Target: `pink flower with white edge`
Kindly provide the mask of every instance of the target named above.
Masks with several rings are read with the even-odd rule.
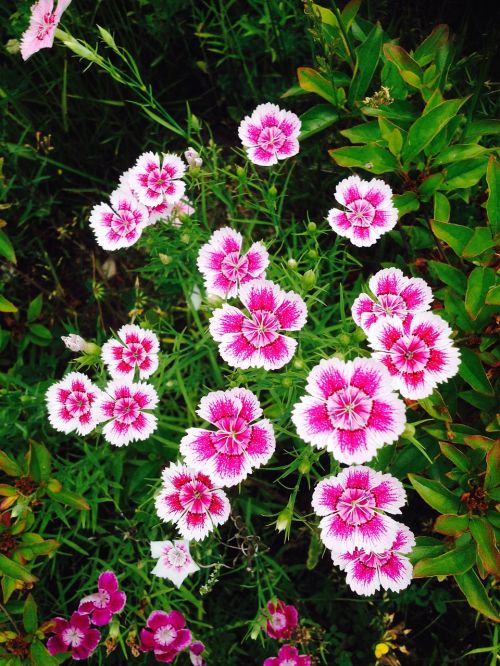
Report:
[[[340,235],[346,237],[355,245],[359,247],[367,247],[372,245],[385,233],[390,230],[397,224],[398,212],[393,203],[393,194],[391,188],[385,183],[378,179],[365,181],[354,175],[345,179],[338,184],[335,193],[335,198],[346,210],[334,208],[329,211],[328,221],[333,230]]]
[[[146,226],[154,224],[159,220],[163,218],[167,218],[171,213],[173,207],[165,201],[163,201],[159,204],[153,206],[145,205],[145,207],[148,212],[148,218]],[[119,183],[120,188],[129,190],[138,202],[140,203],[136,189],[134,189],[134,167],[131,167],[120,176]]]
[[[200,417],[215,426],[215,431],[198,428],[189,428],[180,443],[180,452],[187,464],[195,469],[206,472],[215,484],[222,486],[233,486],[243,481],[252,470],[268,462],[275,449],[275,439],[273,427],[268,419],[260,419],[263,413],[257,398],[251,391],[243,388],[235,388],[230,390],[212,392],[201,399],[197,412]]]
[[[433,297],[432,292],[428,284],[422,278],[407,278],[398,268],[386,268],[376,273],[369,281],[369,288],[376,300],[366,293],[360,294],[355,300],[352,307],[352,315],[355,323],[366,332],[380,318],[395,316],[405,322],[410,315],[429,310]]]
[[[162,521],[175,523],[180,533],[185,539],[198,541],[203,539],[218,525],[225,523],[229,517],[230,508],[229,501],[225,493],[220,489],[216,488],[209,476],[179,463],[171,463],[170,467],[164,469],[162,475],[163,487],[155,501],[156,511]]]
[[[112,378],[126,378],[133,380],[136,369],[141,379],[146,379],[158,369],[158,358],[159,344],[157,336],[151,331],[132,324],[128,324],[121,327],[117,333],[118,339],[112,338],[102,346],[102,358]]]
[[[247,152],[248,157],[255,165],[268,166],[277,164],[278,160],[282,160],[295,155],[299,152],[299,145],[298,136],[300,132],[301,122],[296,114],[279,108],[276,104],[266,103],[258,106],[253,112],[251,116],[247,116],[241,121],[238,132],[241,141]]]
[[[203,659],[201,655],[205,650],[205,645],[200,641],[193,641],[189,648],[190,659],[192,666],[206,666],[206,662]]]
[[[297,648],[288,644],[281,646],[277,657],[269,657],[263,662],[263,666],[311,666],[311,657],[306,655],[300,655]]]
[[[90,217],[90,225],[94,233],[97,242],[103,249],[111,251],[132,246],[138,240],[149,221],[149,213],[145,206],[140,203],[129,189],[119,188],[110,195],[110,205],[102,203],[93,207]]]
[[[298,331],[304,326],[307,318],[307,308],[301,297],[293,291],[285,292],[279,286],[268,280],[253,280],[240,287],[239,298],[249,312],[248,316],[236,307],[225,304],[221,308],[214,311],[210,321],[210,332],[215,341],[219,342],[219,353],[230,366],[246,369],[252,367],[261,367],[267,370],[279,369],[291,360],[297,347],[297,341],[282,334],[281,331]]]
[[[158,206],[165,202],[171,206],[181,200],[185,192],[185,183],[181,180],[185,173],[187,167],[180,157],[174,154],[157,154],[150,152],[146,152],[139,157],[130,175],[130,185],[141,203],[147,206]]]
[[[80,435],[88,435],[99,422],[96,412],[96,404],[102,393],[85,374],[77,372],[71,372],[60,381],[50,387],[45,395],[50,423],[55,429],[66,434],[75,431]]]
[[[371,460],[383,445],[395,442],[404,430],[406,422],[404,403],[393,390],[392,379],[385,367],[375,359],[359,358],[346,362],[334,358],[322,361],[309,372],[306,388],[307,394],[293,407],[292,420],[300,437],[305,441],[319,448],[325,448],[330,451],[336,460],[345,464],[362,463]]]
[[[21,56],[25,61],[33,54],[44,48],[52,48],[55,32],[62,15],[69,5],[72,0],[58,0],[56,9],[54,11],[54,4],[53,0],[40,0],[31,6],[31,13],[29,26],[22,36],[20,46]]]
[[[408,317],[404,324],[398,317],[389,317],[381,319],[371,326],[368,332],[368,343],[374,351],[373,356],[386,366],[392,378],[393,385],[405,398],[422,399],[430,395],[436,386],[454,376],[458,371],[460,363],[459,350],[453,346],[451,337],[452,331],[448,324],[440,317],[432,313],[421,313]]]
[[[106,440],[113,445],[121,447],[138,440],[146,440],[157,428],[157,418],[149,412],[158,405],[158,396],[153,386],[144,382],[133,383],[121,380],[112,380],[108,384],[96,403],[96,410],[100,422],[107,422],[103,428],[103,434]]]
[[[239,286],[254,279],[261,279],[265,277],[265,273],[269,263],[269,258],[267,250],[261,242],[255,242],[246,253],[241,253],[243,239],[241,234],[228,227],[224,227],[214,232],[209,242],[202,246],[199,253],[197,262],[198,268],[203,275],[207,292],[211,293],[226,299],[237,296]]]
[[[333,476],[319,482],[313,494],[312,504],[315,512],[320,518],[321,538],[326,547],[338,553],[352,552],[357,548],[379,553],[391,547],[400,524],[383,512],[398,514],[406,499],[406,494],[400,481],[388,474],[383,474],[365,466],[352,466]]]
[[[78,612],[74,612],[69,621],[61,617],[57,617],[52,620],[53,625],[50,630],[54,635],[49,638],[47,644],[47,650],[52,655],[70,652],[73,660],[83,660],[88,658],[95,650],[100,640],[101,636],[100,632],[96,629],[90,627],[90,622],[89,617]]]
[[[79,614],[89,615],[91,622],[97,626],[103,626],[110,623],[114,614],[122,611],[126,602],[126,594],[118,589],[118,580],[113,572],[109,571],[102,573],[99,577],[97,586],[98,591],[83,598],[80,602],[78,610]]]
[[[142,629],[140,633],[140,650],[143,652],[153,652],[157,661],[163,663],[169,663],[173,661],[181,651],[185,650],[191,644],[191,633],[189,629],[185,628],[186,622],[184,616],[178,611],[174,610],[168,613],[155,610],[150,615],[146,624],[146,628]]]
[[[275,603],[271,601],[267,603],[267,608],[269,615],[266,626],[266,631],[269,636],[274,639],[289,639],[295,629],[298,625],[298,611],[293,605],[285,605],[284,602],[278,599]]]
[[[415,537],[406,525],[399,525],[391,547],[387,550],[380,553],[368,552],[364,550],[356,549],[351,553],[340,554],[332,552],[333,563],[346,572],[346,581],[352,590],[358,594],[367,596],[373,594],[380,589],[389,590],[399,592],[409,586],[411,582],[413,569],[409,559],[404,555],[410,552],[415,545]]]
[[[189,541],[185,540],[177,540],[175,541],[155,541],[151,542],[151,554],[153,558],[158,559],[158,561],[151,573],[156,576],[169,579],[178,588],[181,586],[185,578],[191,574],[199,570],[199,566],[195,563],[190,554],[189,549]]]

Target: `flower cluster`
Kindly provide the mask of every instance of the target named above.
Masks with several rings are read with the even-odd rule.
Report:
[[[267,611],[266,632],[271,638],[279,640],[287,640],[291,638],[298,626],[298,611],[293,605],[287,605],[278,598],[276,602],[270,601],[267,605]],[[300,655],[297,648],[289,644],[285,644],[280,649],[277,657],[270,657],[265,660],[263,666],[310,666],[311,662],[311,657],[306,655]]]

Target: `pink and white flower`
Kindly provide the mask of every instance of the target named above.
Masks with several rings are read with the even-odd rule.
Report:
[[[188,149],[184,152],[184,156],[190,170],[197,170],[201,168],[203,161],[198,152],[192,147],[188,147]]]
[[[78,610],[79,614],[89,615],[91,622],[97,626],[103,626],[110,623],[114,614],[122,611],[126,602],[126,594],[118,589],[118,581],[115,575],[111,570],[100,574],[98,581],[98,591],[83,598],[80,602]]]
[[[409,586],[411,582],[413,569],[409,559],[404,555],[411,551],[415,544],[415,537],[406,525],[400,524],[390,548],[383,552],[377,553],[356,549],[351,553],[340,554],[332,552],[333,563],[346,572],[346,581],[352,590],[358,594],[367,596],[373,594],[380,589],[389,590],[399,592]]]
[[[192,666],[206,666],[206,662],[203,659],[202,654],[205,650],[205,645],[200,641],[193,641],[189,647],[189,651],[190,659]]]
[[[108,384],[96,403],[96,410],[100,422],[107,422],[103,428],[103,434],[106,440],[113,445],[121,447],[138,440],[146,440],[157,428],[157,418],[149,412],[158,405],[158,396],[153,386],[144,382],[133,383],[129,381],[117,380],[112,380]]]
[[[195,469],[206,472],[215,484],[222,486],[233,486],[243,481],[252,470],[268,462],[275,449],[275,439],[273,427],[268,419],[261,419],[262,411],[257,397],[249,390],[242,388],[235,388],[230,390],[212,392],[202,398],[197,412],[200,417],[215,426],[215,431],[199,428],[189,428],[180,445],[180,452],[187,464]]]
[[[347,464],[366,462],[373,458],[379,448],[397,440],[404,430],[406,421],[404,403],[393,390],[392,378],[383,365],[374,359],[358,358],[348,362],[333,358],[322,361],[309,372],[306,388],[307,394],[293,407],[292,420],[300,437],[305,441],[319,448],[326,448],[340,462]]]
[[[178,611],[174,610],[168,613],[156,610],[150,614],[146,624],[146,628],[142,629],[140,633],[140,650],[143,652],[153,652],[157,661],[163,663],[170,663],[176,658],[178,654],[190,645],[192,636],[190,630],[185,628],[186,622],[184,616]]]
[[[104,249],[111,251],[131,246],[138,240],[149,221],[149,213],[145,206],[139,203],[131,191],[124,188],[119,188],[110,195],[110,205],[102,203],[93,207],[90,217],[90,225],[95,235],[97,243]]]
[[[182,464],[171,463],[170,468],[165,468],[162,474],[163,487],[155,501],[156,511],[162,521],[176,523],[179,532],[185,539],[198,541],[203,539],[218,525],[225,523],[229,516],[230,508],[229,501],[223,490],[217,489],[209,476],[199,471],[194,470]]]
[[[338,553],[352,552],[356,549],[379,553],[389,549],[393,543],[400,524],[383,512],[398,514],[406,499],[406,494],[400,481],[388,474],[383,474],[365,466],[352,466],[333,476],[319,482],[313,494],[312,505],[317,515],[322,517],[320,524],[322,540],[326,547]]]
[[[311,666],[311,657],[306,655],[300,655],[297,648],[289,644],[285,644],[280,649],[277,657],[269,657],[263,662],[263,666]]]
[[[241,253],[243,239],[241,234],[228,227],[224,227],[214,232],[209,242],[202,246],[199,253],[197,262],[198,268],[203,275],[207,292],[228,299],[237,295],[239,286],[254,279],[261,279],[265,277],[265,273],[269,263],[269,258],[267,250],[261,242],[255,242],[246,253]]]
[[[460,364],[459,351],[453,345],[451,337],[452,332],[448,324],[440,317],[432,313],[420,313],[407,318],[404,324],[398,317],[388,317],[379,320],[368,329],[368,341],[374,352],[373,356],[386,366],[392,378],[393,385],[405,398],[422,399],[430,395],[438,384],[451,378],[457,373]]]
[[[69,5],[72,0],[58,0],[56,9],[54,11],[54,4],[53,0],[38,0],[31,8],[31,13],[29,26],[22,36],[20,46],[21,56],[25,61],[33,54],[44,48],[52,48],[55,32],[62,15]]]
[[[50,630],[54,635],[49,638],[47,644],[47,650],[51,655],[55,655],[67,652],[71,652],[72,660],[83,660],[88,658],[95,650],[100,640],[101,636],[100,632],[96,629],[90,627],[90,622],[89,617],[78,612],[74,612],[69,621],[61,617],[57,617],[52,620],[53,625]]]
[[[76,334],[70,334],[67,336],[60,336],[66,348],[74,352],[86,351],[85,350],[88,343],[80,336]]]
[[[60,381],[50,387],[45,395],[50,423],[55,429],[66,434],[75,431],[80,435],[88,435],[98,423],[96,408],[96,403],[102,394],[99,388],[95,386],[85,374],[77,372],[71,372]]]
[[[307,308],[301,297],[293,291],[285,292],[279,286],[268,280],[253,280],[240,287],[239,298],[249,312],[249,317],[236,307],[225,304],[214,312],[210,321],[210,332],[215,341],[219,342],[219,353],[230,366],[246,369],[252,367],[262,367],[267,370],[279,369],[291,360],[297,346],[297,341],[284,335],[279,331],[299,331],[304,325],[307,318]]]
[[[422,278],[405,277],[401,270],[392,267],[378,271],[369,281],[369,288],[376,300],[366,293],[360,294],[355,300],[352,307],[352,315],[355,323],[367,332],[371,325],[381,318],[393,316],[398,317],[404,323],[410,315],[429,310],[433,297],[430,287]]]
[[[147,206],[158,206],[164,203],[172,205],[181,200],[185,192],[185,183],[181,180],[186,170],[186,165],[178,155],[168,153],[161,156],[152,152],[145,152],[138,159],[130,174],[130,185],[141,203]]]
[[[250,160],[256,165],[268,166],[276,164],[281,160],[296,155],[299,151],[299,145],[298,136],[300,132],[301,122],[296,114],[279,108],[276,104],[266,103],[258,106],[253,112],[251,116],[247,116],[241,121],[238,132],[240,138]]]
[[[191,206],[190,202],[186,200],[182,200],[168,207],[168,212],[164,215],[159,216],[164,218],[174,227],[178,227],[182,226],[184,216],[185,217],[189,217],[193,215],[195,211],[195,208]]]
[[[156,576],[169,579],[179,589],[185,578],[191,574],[199,570],[199,566],[195,563],[190,554],[189,549],[189,541],[185,540],[177,540],[175,541],[155,541],[151,542],[151,554],[153,558],[158,559],[158,561],[151,573]]]
[[[285,605],[283,601],[277,599],[276,603],[271,601],[267,603],[267,608],[269,615],[266,625],[266,631],[269,636],[274,639],[289,639],[295,629],[298,625],[298,611],[293,605]]]
[[[132,324],[128,324],[121,327],[117,333],[118,339],[112,338],[102,346],[102,358],[109,372],[113,378],[126,378],[133,380],[136,369],[141,379],[146,379],[158,369],[158,358],[159,344],[157,336],[151,331]]]
[[[328,221],[333,230],[340,235],[346,237],[355,245],[359,247],[367,247],[372,245],[385,233],[390,230],[397,224],[398,212],[393,203],[393,194],[391,188],[381,180],[375,179],[365,181],[354,175],[341,181],[337,186],[334,199],[348,210],[334,208],[329,211]]]

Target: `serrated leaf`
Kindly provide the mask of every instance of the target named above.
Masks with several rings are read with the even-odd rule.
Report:
[[[476,573],[472,570],[463,574],[455,576],[455,580],[466,598],[470,606],[487,617],[497,622],[499,621],[499,616],[488,597],[485,589]]]
[[[349,146],[331,150],[330,149],[329,154],[339,166],[361,168],[375,174],[378,174],[396,171],[398,167],[396,158],[388,151],[378,146],[370,145],[364,146]]]
[[[495,272],[492,268],[475,267],[472,271],[468,278],[466,295],[465,296],[465,307],[471,319],[475,320],[484,306],[486,295],[490,287],[494,285],[495,281]]]
[[[322,131],[332,125],[338,120],[339,116],[338,114],[331,105],[323,104],[318,104],[309,109],[300,117],[301,125],[299,140],[304,140],[317,133]]]
[[[460,504],[459,498],[448,490],[445,486],[438,482],[424,477],[413,474],[408,474],[408,477],[413,487],[427,504],[442,514],[457,514],[459,510]]]
[[[434,576],[441,576],[462,574],[466,572],[474,566],[476,559],[476,549],[474,544],[470,544],[462,548],[456,548],[436,557],[432,558],[423,559],[416,563],[414,567],[413,574],[414,578]]]
[[[489,380],[486,375],[484,368],[479,358],[474,352],[464,346],[461,350],[461,362],[459,368],[459,375],[475,390],[489,396],[494,396],[494,391]]]

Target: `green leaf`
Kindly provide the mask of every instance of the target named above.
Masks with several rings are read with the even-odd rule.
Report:
[[[476,142],[484,135],[492,135],[500,133],[500,120],[480,120],[472,122],[468,126],[464,138],[467,142]]]
[[[410,560],[413,564],[422,559],[437,556],[443,553],[445,548],[443,542],[433,537],[420,537],[416,537],[416,544],[408,556]]]
[[[486,177],[488,188],[488,197],[486,207],[489,222],[493,230],[493,233],[496,234],[500,232],[500,165],[497,157],[491,155],[487,164]]]
[[[440,393],[435,388],[433,393],[426,398],[418,401],[419,405],[432,417],[443,421],[451,421],[452,418],[444,401]]]
[[[413,487],[427,504],[439,512],[445,514],[457,514],[459,509],[460,503],[459,498],[448,490],[445,486],[438,482],[424,477],[413,474],[408,474],[408,477]]]
[[[330,150],[329,154],[339,166],[350,167],[356,167],[364,169],[372,173],[379,174],[397,171],[398,165],[396,158],[384,149],[374,145],[368,145],[366,146],[351,146]]]
[[[299,140],[303,140],[317,133],[322,131],[336,122],[339,117],[338,113],[333,109],[331,105],[323,104],[318,104],[309,109],[300,117],[301,123],[301,129],[299,137]]]
[[[28,306],[27,317],[28,322],[32,322],[38,318],[41,312],[43,304],[43,294],[39,294]]]
[[[65,654],[70,655],[70,653],[62,653],[56,656],[51,656],[44,644],[38,640],[34,640],[31,645],[31,655],[33,666],[59,666],[61,662],[59,658]]]
[[[24,628],[27,633],[32,633],[38,628],[37,606],[33,597],[32,594],[29,594],[26,599],[23,608],[23,620]]]
[[[30,474],[37,483],[48,481],[51,471],[51,457],[49,451],[43,444],[32,441],[30,443],[31,451],[30,470]]]
[[[349,139],[353,144],[360,143],[369,143],[381,140],[382,138],[379,125],[377,121],[369,121],[345,130],[341,130],[340,134]]]
[[[440,281],[449,286],[457,293],[464,297],[467,287],[467,279],[463,272],[454,267],[444,263],[431,260],[428,265],[432,272],[438,277]]]
[[[23,475],[23,471],[16,461],[7,455],[4,451],[0,449],[0,468],[3,472],[9,476],[15,477],[19,477]]]
[[[461,350],[461,363],[459,369],[460,376],[475,390],[489,396],[495,395],[490,382],[485,373],[482,363],[476,354],[468,348],[464,347]]]
[[[361,111],[366,115],[377,117],[384,117],[401,123],[412,122],[415,118],[417,114],[412,105],[404,100],[396,100],[387,106],[383,105],[376,107],[368,106],[362,107]]]
[[[31,333],[36,336],[44,340],[49,341],[52,339],[52,334],[49,329],[42,325],[36,323],[32,323],[29,328]]]
[[[53,492],[47,489],[47,493],[50,497],[59,502],[66,505],[79,510],[90,510],[90,507],[84,498],[71,491],[66,490],[62,489],[58,492]]]
[[[423,180],[419,186],[419,194],[426,198],[430,198],[441,186],[444,180],[444,177],[442,173],[434,173],[429,176]]]
[[[434,219],[440,222],[449,222],[450,214],[450,204],[448,199],[445,195],[438,191],[434,193]]]
[[[485,490],[489,491],[499,486],[500,484],[500,440],[497,440],[489,450],[486,457],[487,465],[486,473],[484,481],[484,486]]]
[[[455,252],[458,256],[462,257],[462,251],[473,236],[473,230],[462,225],[448,223],[435,220],[431,220],[430,222],[433,233],[441,240],[447,243]]]
[[[4,555],[0,553],[0,572],[14,579],[29,583],[33,583],[39,579],[35,576],[22,565],[8,558]]]
[[[356,59],[356,63],[352,81],[349,91],[348,98],[348,102],[351,107],[356,100],[361,100],[367,91],[376,70],[380,57],[383,35],[383,31],[378,21],[372,29],[362,44],[355,49]]]
[[[418,46],[413,55],[414,59],[422,68],[434,60],[436,52],[445,44],[448,42],[449,30],[448,26],[444,24],[440,24],[435,27],[427,38]]]
[[[485,304],[489,305],[500,306],[500,285],[497,285],[490,288],[487,293],[485,299]]]
[[[14,313],[18,311],[18,308],[12,303],[2,295],[0,293],[0,312]]]
[[[474,158],[485,153],[488,149],[477,144],[457,144],[452,146],[448,147],[443,150],[434,158],[433,163],[435,166],[459,161]]]
[[[423,72],[418,63],[401,47],[397,45],[389,43],[385,43],[383,49],[384,55],[386,59],[394,64],[397,68],[399,73],[405,82],[416,88],[420,88],[422,84]]]
[[[463,257],[469,259],[475,257],[492,248],[495,247],[496,243],[492,236],[491,231],[489,227],[476,227],[471,238],[463,249],[462,254]]]
[[[314,93],[318,95],[336,107],[338,107],[342,101],[339,94],[332,82],[314,69],[307,67],[298,67],[297,74],[300,87],[307,92]]]
[[[398,210],[398,216],[400,220],[404,215],[413,212],[419,209],[420,203],[417,196],[415,192],[411,191],[408,191],[400,195],[393,195],[393,202],[395,206]]]
[[[483,517],[472,516],[470,523],[470,531],[477,545],[478,554],[482,564],[486,571],[497,578],[500,578],[500,554],[497,547],[494,530],[488,521]]]
[[[465,573],[455,576],[455,580],[466,598],[470,606],[487,617],[497,622],[499,621],[499,616],[488,597],[485,589],[476,573],[472,570]]]
[[[447,515],[442,515],[437,518],[434,525],[434,531],[449,536],[454,536],[456,537],[468,530],[469,526],[469,516],[465,515],[460,515],[460,516],[445,514]]]
[[[454,446],[452,444],[445,442],[440,442],[439,444],[441,451],[457,468],[463,472],[467,472],[471,466],[467,456]]]
[[[484,158],[477,158],[462,161],[451,164],[446,170],[446,175],[443,188],[450,191],[457,189],[462,189],[471,187],[478,183],[485,173],[487,168],[487,160]]]
[[[432,576],[441,576],[462,574],[468,571],[474,566],[476,559],[476,548],[473,543],[461,548],[456,548],[436,557],[432,558],[423,559],[415,564],[412,577],[416,578]]]
[[[448,100],[438,105],[419,118],[413,123],[408,132],[408,136],[403,149],[402,156],[404,161],[409,162],[415,158],[448,123],[451,119],[455,117],[459,109],[465,102],[467,98]]]
[[[6,258],[10,263],[16,263],[16,257],[14,249],[7,235],[0,229],[0,255]]]
[[[480,312],[484,305],[486,294],[491,286],[495,284],[495,272],[492,268],[475,267],[469,276],[467,284],[467,289],[465,299],[465,307],[468,313],[473,320],[477,319]]]

